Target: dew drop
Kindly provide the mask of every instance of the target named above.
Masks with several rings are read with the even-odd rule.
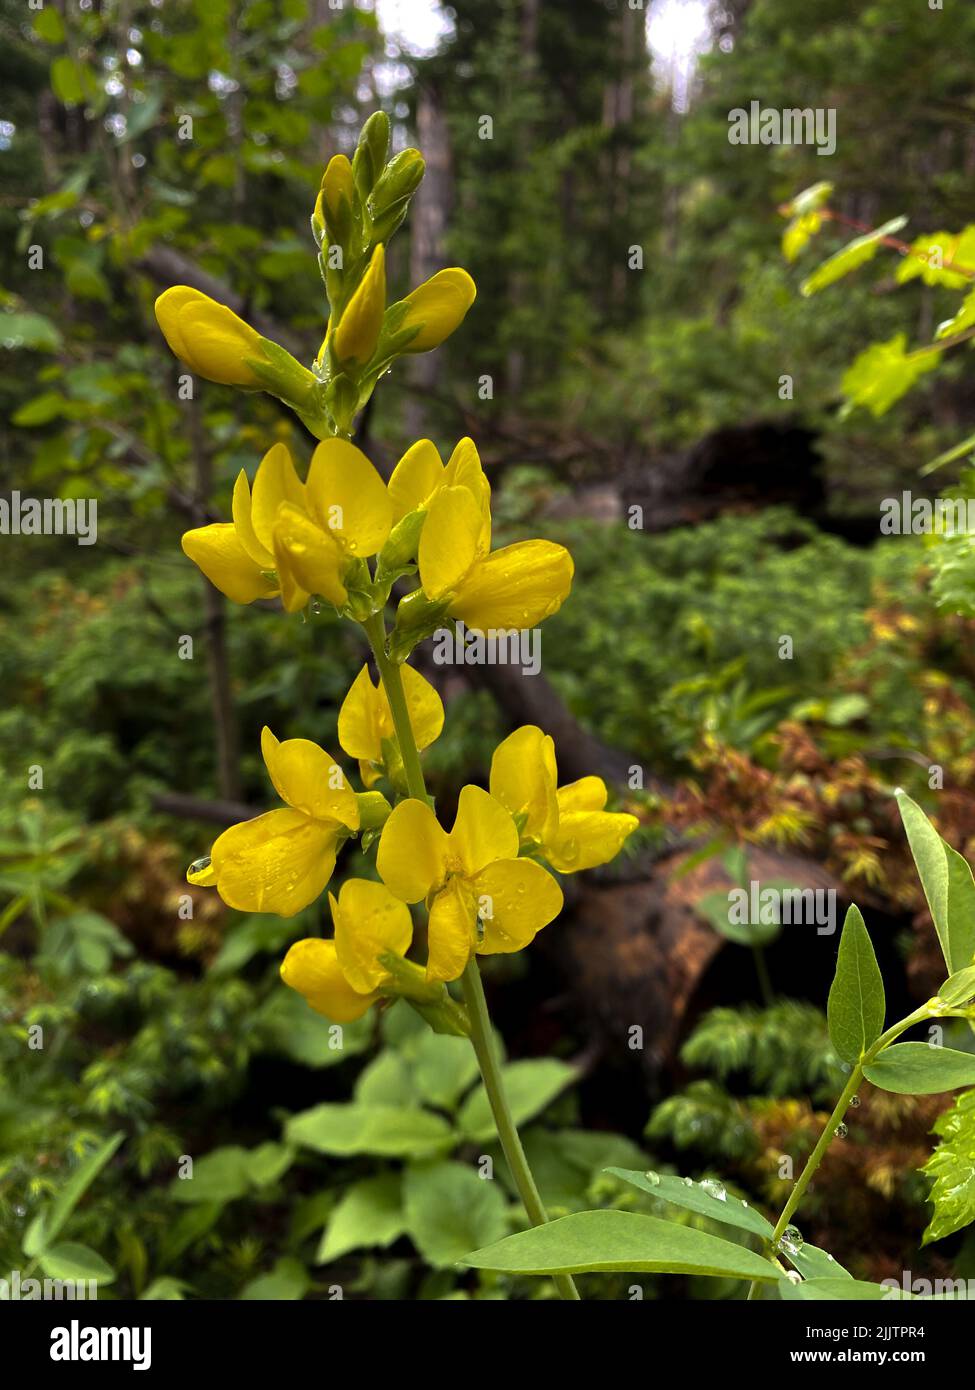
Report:
[[[834,1136],[841,1139],[847,1137],[848,1129],[844,1123],[841,1123],[835,1127]]]
[[[645,1174],[647,1181],[653,1186],[658,1186],[660,1182],[660,1178],[659,1174],[652,1170],[648,1170]]]

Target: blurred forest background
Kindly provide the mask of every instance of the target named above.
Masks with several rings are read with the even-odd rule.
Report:
[[[647,0],[465,0],[333,6],[328,0],[50,0],[40,9],[0,0],[0,495],[98,499],[98,541],[0,536],[0,1273],[27,1264],[32,1221],[59,1200],[63,1229],[118,1297],[366,1298],[539,1297],[540,1282],[459,1271],[455,1259],[511,1230],[518,1209],[504,1182],[480,1182],[469,1159],[495,1142],[468,1046],[421,1031],[403,1004],[346,1029],[346,1050],[330,1051],[327,1025],[277,979],[286,945],[323,927],[320,904],[292,921],[233,913],[183,877],[222,826],[272,804],[258,748],[261,725],[336,747],[336,709],[364,655],[335,619],[229,606],[180,553],[182,530],[229,514],[233,478],[282,438],[304,465],[312,443],[274,400],[203,383],[183,402],[151,304],[173,282],[205,289],[308,362],[323,336],[324,302],[308,221],[324,165],[378,105],[392,117],[396,147],[420,146],[428,173],[388,266],[398,294],[450,263],[470,270],[480,294],[461,332],[382,383],[357,441],[384,471],[423,433],[446,449],[468,432],[482,450],[503,538],[545,534],[570,546],[578,567],[575,595],[545,628],[541,677],[486,667],[437,674],[450,716],[427,766],[440,805],[486,773],[493,744],[517,723],[538,722],[555,735],[564,779],[599,771],[644,819],[631,854],[611,869],[567,882],[567,911],[528,954],[493,958],[486,976],[532,1163],[551,1212],[614,1204],[707,1224],[603,1175],[606,1165],[721,1175],[735,1191],[771,1210],[788,1192],[780,1157],[804,1157],[843,1082],[823,1014],[838,938],[795,927],[765,944],[757,974],[750,940],[728,940],[712,904],[740,876],[832,889],[865,910],[896,1007],[923,1001],[939,983],[935,942],[889,791],[903,784],[969,859],[975,849],[975,563],[944,563],[922,537],[880,535],[881,499],[966,488],[964,439],[975,430],[971,359],[963,345],[883,412],[844,407],[843,373],[871,342],[928,339],[956,304],[937,276],[895,283],[896,257],[810,301],[798,289],[811,268],[854,233],[828,226],[793,265],[782,255],[782,204],[823,178],[835,184],[832,206],[863,228],[906,214],[909,239],[973,220],[975,7],[843,0]],[[924,1246],[929,1131],[948,1099],[869,1093],[822,1166],[802,1229],[861,1277],[975,1275],[975,1243],[962,1232]],[[766,107],[836,109],[837,149],[729,144],[728,113],[756,98]],[[310,1133],[293,1116],[322,1100],[342,1108],[328,1133]],[[671,1279],[665,1296],[727,1297],[730,1283]],[[587,1276],[584,1297],[626,1297],[632,1277]],[[174,1178],[182,1154],[195,1159],[194,1183]],[[957,457],[936,474],[921,469],[944,450]]]

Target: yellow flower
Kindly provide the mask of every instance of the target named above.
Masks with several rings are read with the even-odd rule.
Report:
[[[305,490],[304,505],[285,501],[278,507],[273,527],[273,551],[284,607],[291,613],[304,607],[310,594],[319,594],[341,609],[349,599],[345,581],[350,565],[379,552],[387,538],[392,525],[391,505],[385,484],[367,457],[349,442],[331,438],[319,444],[312,458]]]
[[[284,982],[303,996],[312,1009],[339,1023],[349,1022],[361,1017],[383,994],[383,988],[393,982],[379,958],[388,953],[403,957],[412,940],[412,921],[408,907],[380,883],[352,878],[344,883],[337,898],[328,894],[334,925],[334,941],[317,938],[303,939],[291,946],[279,971]]]
[[[328,753],[307,739],[290,739],[280,743],[266,726],[262,732],[262,754],[274,788],[289,809],[277,809],[229,828],[214,842],[208,866],[190,869],[187,880],[199,886],[215,886],[224,902],[236,910],[291,917],[319,897],[331,877],[340,840],[359,828],[359,805],[342,771]]]
[[[590,776],[558,789],[554,741],[537,727],[530,725],[517,729],[497,747],[493,756],[490,775],[490,793],[521,822],[521,847],[540,854],[558,872],[571,873],[611,861],[640,822],[631,814],[606,812],[607,789],[601,778]]]
[[[429,805],[417,799],[404,800],[393,810],[382,832],[377,859],[380,876],[395,895],[410,904],[426,899],[429,910],[427,980],[448,981],[460,976],[474,951],[485,954],[519,951],[562,909],[562,893],[555,879],[537,863],[518,858],[519,834],[510,813],[490,795],[478,787],[466,786],[461,790],[455,823],[449,834],[442,829]]]
[[[405,353],[425,352],[438,346],[460,325],[476,296],[476,287],[470,275],[463,269],[454,267],[440,271],[414,290],[402,303],[407,306],[405,316],[397,326],[397,333],[416,327],[420,331],[400,350]]]
[[[373,786],[381,775],[387,757],[382,743],[396,738],[391,709],[382,683],[377,687],[372,684],[367,665],[363,665],[341,707],[338,719],[338,736],[340,745],[349,756],[359,759],[360,773],[366,788]],[[404,664],[401,668],[405,695],[414,737],[418,750],[430,746],[440,734],[444,721],[444,711],[441,699],[434,687],[414,668]]]
[[[197,375],[217,383],[255,390],[266,390],[286,401],[309,408],[317,389],[317,378],[280,346],[266,339],[225,305],[188,286],[180,285],[166,291],[154,301],[157,320],[171,350]]]
[[[244,470],[238,474],[233,495],[233,523],[218,523],[190,530],[182,538],[182,549],[217,588],[234,601],[244,604],[279,593],[278,583],[267,575],[275,568],[272,528],[279,506],[286,501],[302,509],[305,504],[305,488],[298,478],[288,449],[280,442],[269,450],[258,467],[252,492]]]
[[[473,440],[465,436],[455,447],[445,468],[435,444],[426,439],[416,442],[399,460],[390,478],[388,489],[393,511],[394,524],[398,523],[411,512],[428,507],[435,496],[447,487],[462,487],[469,491],[481,513],[481,529],[478,540],[485,550],[489,550],[491,538],[490,487]]]
[[[386,306],[386,284],[384,260],[384,247],[380,244],[375,248],[368,268],[344,310],[334,333],[333,345],[336,359],[343,369],[363,367],[372,356],[379,338]]]
[[[490,554],[480,507],[466,486],[452,486],[437,491],[430,504],[419,542],[419,571],[423,591],[430,601],[445,600],[448,613],[475,630],[528,628],[558,611],[570,591],[574,568],[570,554],[563,546],[544,540],[520,541]]]

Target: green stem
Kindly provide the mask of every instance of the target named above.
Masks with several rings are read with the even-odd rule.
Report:
[[[493,1042],[490,1020],[476,956],[472,956],[461,979],[471,1027],[471,1039],[506,1161],[531,1223],[535,1226],[547,1223],[548,1218],[532,1174],[509,1106]],[[427,796],[424,775],[409,716],[400,667],[387,656],[385,644],[386,635],[383,614],[377,613],[363,623],[389,703],[410,795],[426,802]],[[553,1279],[560,1296],[567,1300],[579,1300],[579,1294],[570,1275],[554,1275]]]
[[[852,1100],[864,1078],[864,1067],[874,1060],[887,1046],[911,1026],[932,1016],[930,1009],[925,1005],[884,1032],[863,1055],[852,1071],[847,1083],[799,1177],[796,1181],[770,1238],[768,1244],[774,1256],[780,1240],[819,1166]],[[758,1298],[757,1281],[752,1282],[747,1299]]]
[[[761,946],[755,944],[752,949],[761,998],[765,1006],[771,1008],[774,1003],[774,994],[764,952]]]
[[[518,1131],[510,1110],[492,1037],[490,1020],[476,956],[472,956],[461,978],[471,1026],[471,1038],[506,1160],[532,1225],[537,1226],[547,1223],[548,1217],[530,1169]],[[554,1275],[553,1279],[561,1298],[568,1300],[579,1300],[579,1294],[571,1275]]]
[[[427,795],[422,767],[409,716],[400,666],[388,658],[385,647],[385,625],[382,613],[373,615],[363,626],[366,632],[389,703],[396,732],[410,796],[425,801]]]

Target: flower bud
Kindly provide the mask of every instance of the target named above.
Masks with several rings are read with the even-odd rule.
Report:
[[[367,198],[375,185],[385,165],[389,144],[390,127],[388,118],[384,112],[376,111],[365,123],[360,134],[352,165],[356,185],[363,200]]]
[[[362,366],[372,357],[381,332],[386,305],[386,284],[383,245],[378,245],[374,250],[369,266],[342,314],[333,336],[333,348],[336,360],[342,368]]]
[[[408,353],[423,352],[436,347],[460,325],[476,296],[476,287],[468,272],[456,267],[442,270],[414,290],[403,302],[406,306],[406,313],[397,326],[398,331],[418,330],[402,350]]]

